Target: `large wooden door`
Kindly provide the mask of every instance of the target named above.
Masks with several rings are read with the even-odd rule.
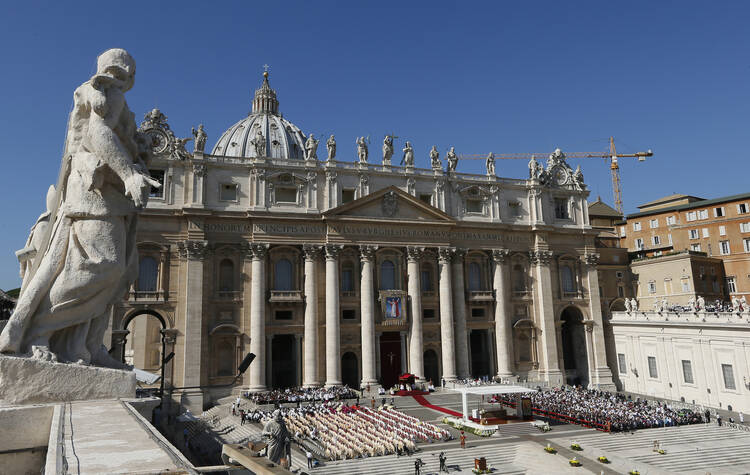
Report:
[[[381,383],[385,388],[389,388],[396,384],[401,371],[401,338],[399,332],[384,332],[380,338],[380,354],[381,376]]]

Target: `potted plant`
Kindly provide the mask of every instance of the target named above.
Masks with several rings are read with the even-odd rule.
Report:
[[[634,470],[628,471],[629,475],[640,475],[640,472],[638,470],[632,469]]]
[[[558,451],[555,449],[548,443],[546,447],[544,447],[544,449],[547,453],[554,454]]]
[[[581,462],[576,459],[578,458],[574,457],[573,459],[569,460],[569,464],[574,467],[579,467],[581,466]]]
[[[574,442],[571,443],[570,447],[572,450],[581,451],[582,449],[582,448],[579,443],[578,443],[574,441]]]
[[[606,456],[599,456],[597,460],[602,463],[606,464],[610,463],[610,462]]]
[[[666,450],[662,449],[660,449],[656,452],[661,455],[665,455],[666,454]]]

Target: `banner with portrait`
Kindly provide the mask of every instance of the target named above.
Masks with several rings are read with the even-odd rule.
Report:
[[[380,298],[382,314],[382,323],[387,326],[394,325],[401,325],[406,324],[406,317],[407,313],[406,302],[407,299],[404,291],[396,290],[388,290],[386,291],[380,291]]]

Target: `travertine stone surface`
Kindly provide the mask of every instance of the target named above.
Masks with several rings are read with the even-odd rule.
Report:
[[[134,372],[98,367],[41,361],[34,359],[0,355],[0,406],[4,405],[27,404],[82,400],[125,398],[135,397],[136,381]]]

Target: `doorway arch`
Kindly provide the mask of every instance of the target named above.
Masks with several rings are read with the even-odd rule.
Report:
[[[561,330],[561,334],[566,383],[570,385],[580,385],[585,388],[589,383],[589,374],[585,328],[583,322],[583,316],[580,310],[574,306],[569,306],[564,309],[561,315],[562,326]]]
[[[431,380],[434,385],[439,386],[441,381],[439,369],[439,360],[436,351],[432,349],[429,349],[424,352],[424,368],[425,378],[429,381]]]
[[[345,352],[342,357],[341,369],[342,373],[342,383],[350,388],[359,389],[359,369],[357,356],[352,352]]]
[[[159,323],[160,327],[158,330],[159,337],[154,341],[144,341],[146,347],[143,350],[144,357],[147,361],[148,365],[141,365],[141,369],[153,369],[152,366],[158,368],[160,372],[160,380],[159,393],[163,394],[165,382],[165,366],[164,361],[166,350],[167,326],[167,322],[163,316],[154,310],[146,309],[142,309],[134,312],[126,316],[122,321],[122,332],[125,335],[120,347],[121,351],[120,358],[121,363],[126,363],[126,355],[128,339],[127,336],[132,334],[132,338],[130,338],[131,346],[140,335],[128,331],[128,327],[136,318],[146,315],[142,318],[154,317]],[[143,337],[147,339],[152,330],[147,323]],[[159,343],[161,347],[159,351]]]
[[[297,387],[297,365],[295,355],[295,338],[293,334],[275,334],[272,339],[271,344],[271,385],[273,389],[282,389]]]

